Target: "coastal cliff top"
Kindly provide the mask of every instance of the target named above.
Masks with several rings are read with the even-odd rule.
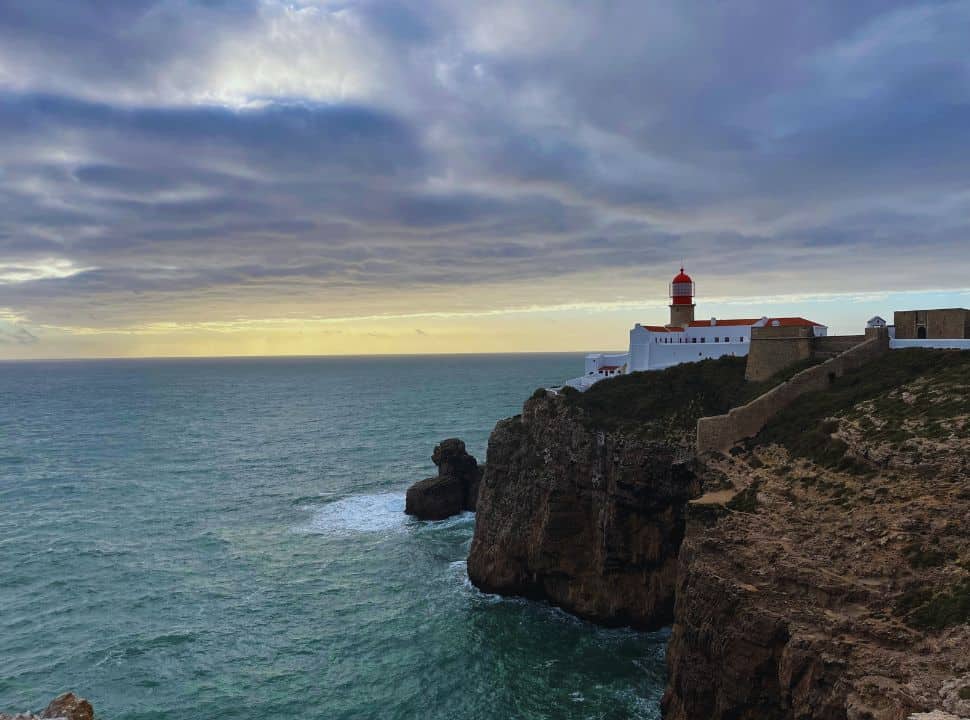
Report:
[[[970,352],[913,350],[895,352],[837,380],[829,391],[806,395],[772,419],[760,435],[729,454],[707,456],[703,470],[707,494],[690,506],[693,528],[686,546],[696,587],[703,588],[706,577],[724,583],[746,612],[781,619],[789,636],[788,647],[806,647],[837,671],[834,692],[844,693],[860,717],[893,718],[900,708],[946,711],[970,717],[970,439]]]
[[[663,440],[679,437],[692,443],[697,421],[701,417],[726,413],[732,408],[746,403],[805,368],[807,363],[796,364],[764,382],[745,382],[746,357],[724,357],[682,364],[660,371],[637,372],[599,381],[585,392],[565,391],[563,395],[568,406],[578,413],[584,425],[591,429],[620,432]]]

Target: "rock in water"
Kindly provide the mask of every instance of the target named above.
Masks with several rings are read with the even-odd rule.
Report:
[[[31,713],[12,715],[0,713],[0,720],[94,720],[94,714],[92,706],[87,700],[78,697],[72,693],[68,692],[61,695],[54,699],[39,716]]]
[[[407,490],[405,512],[423,520],[440,520],[462,512],[464,505],[465,490],[463,485],[458,479],[451,476],[442,477],[438,476],[425,479],[414,484]]]
[[[605,624],[655,628],[670,623],[673,613],[678,551],[684,531],[686,501],[700,492],[698,484],[681,448],[669,441],[637,439],[618,433],[601,433],[584,426],[560,398],[542,395],[527,400],[522,416],[500,421],[489,438],[487,465],[478,500],[478,516],[467,568],[471,582],[486,592],[521,595],[546,600],[580,616]]]
[[[54,699],[42,713],[41,717],[50,719],[57,718],[63,718],[67,720],[93,720],[94,714],[92,706],[87,700],[80,698],[69,692],[61,695]]]
[[[443,440],[435,447],[432,459],[438,469],[438,476],[419,481],[409,488],[406,495],[406,513],[425,520],[440,520],[460,513],[465,510],[475,510],[482,471],[475,458],[467,453],[464,442],[456,438]]]

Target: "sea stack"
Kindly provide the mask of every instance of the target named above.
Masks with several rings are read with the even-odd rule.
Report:
[[[432,460],[438,469],[438,475],[415,483],[407,490],[405,512],[423,520],[440,520],[467,511],[476,510],[478,491],[484,469],[478,465],[476,458],[467,453],[464,442],[456,437],[441,441],[434,449]]]

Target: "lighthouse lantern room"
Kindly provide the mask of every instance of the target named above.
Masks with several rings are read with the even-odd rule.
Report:
[[[670,285],[669,295],[671,300],[670,309],[670,322],[668,327],[674,327],[687,328],[694,320],[695,302],[694,304],[695,286],[690,276],[685,273],[682,266],[679,273],[675,276]]]

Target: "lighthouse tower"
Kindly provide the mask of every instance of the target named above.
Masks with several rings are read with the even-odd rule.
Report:
[[[695,306],[694,301],[694,294],[695,286],[690,276],[685,273],[682,267],[679,274],[674,277],[670,285],[670,327],[679,327],[686,328],[694,319]]]

